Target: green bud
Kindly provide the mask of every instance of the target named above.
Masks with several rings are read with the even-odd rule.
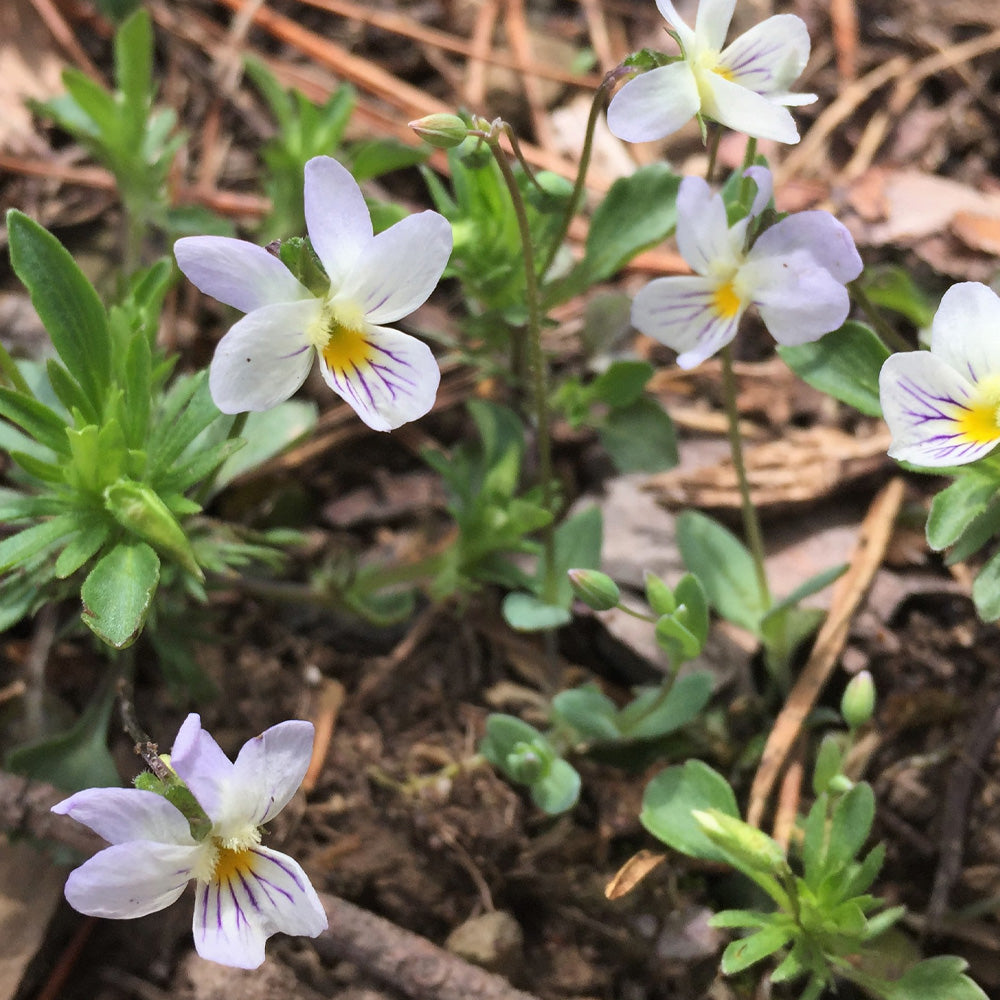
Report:
[[[526,784],[533,784],[541,778],[549,771],[551,763],[548,754],[544,753],[543,748],[532,743],[524,742],[518,742],[512,749],[506,759],[506,768],[510,776],[516,781]]]
[[[442,113],[437,113],[409,122],[409,127],[414,130],[421,139],[430,145],[439,148],[454,148],[458,146],[467,138],[469,131],[467,124],[457,115]]]
[[[845,689],[841,703],[841,713],[848,726],[852,729],[856,729],[870,721],[874,712],[876,695],[872,675],[866,670],[862,670],[852,678]]]
[[[612,578],[606,574],[597,570],[573,568],[567,571],[575,596],[596,611],[608,610],[617,606],[620,601],[620,590]]]
[[[104,506],[115,520],[133,534],[176,562],[198,579],[203,580],[204,576],[198,564],[186,534],[160,496],[148,485],[125,479],[121,479],[104,490]]]
[[[831,793],[838,794],[843,794],[848,792],[855,787],[855,783],[844,774],[838,773],[832,777],[828,783],[828,789]]]
[[[677,609],[677,601],[672,590],[662,579],[647,570],[645,574],[645,587],[646,599],[654,613],[659,616],[671,614]]]

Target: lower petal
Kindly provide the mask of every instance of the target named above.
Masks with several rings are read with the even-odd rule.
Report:
[[[193,921],[193,934],[197,952],[204,958],[234,967],[252,969],[264,963],[266,938],[277,932],[314,937],[327,927],[326,914],[307,876],[296,862],[284,854],[259,846],[245,852],[237,866],[232,866],[223,879],[207,883],[199,883]]]
[[[633,300],[631,322],[637,329],[678,352],[677,364],[682,368],[691,368],[702,362],[731,341],[735,335],[743,311],[742,307],[721,312],[717,307],[717,287],[708,279],[696,276],[656,278],[642,289]]]
[[[620,139],[630,142],[638,142],[658,140],[678,130],[699,111],[700,99],[694,75],[686,62],[680,61],[644,73],[625,84],[612,99],[607,111],[607,123],[611,132]]]
[[[354,409],[362,420],[374,430],[387,431],[425,415],[433,405],[440,380],[440,370],[429,347],[418,339],[390,328],[369,325],[360,335],[350,337],[343,351],[335,340],[319,353],[322,376],[329,386]]]
[[[702,110],[705,116],[735,131],[743,132],[752,137],[793,144],[800,140],[794,120],[786,107],[742,85],[723,78],[718,72],[703,71],[700,76],[702,99]]]
[[[213,400],[224,414],[267,410],[290,397],[302,384],[310,369],[313,353],[305,332],[319,312],[320,304],[315,298],[303,301],[266,306],[249,313],[234,325],[218,344],[210,368],[209,383]]]
[[[923,467],[946,467],[974,462],[988,454],[1000,441],[1000,428],[996,427],[994,409],[992,429],[987,420],[977,419],[973,385],[942,360],[926,351],[893,354],[883,365],[880,375],[880,397],[884,418],[892,434],[892,443],[888,453],[893,458]]]
[[[176,900],[182,893],[203,850],[202,845],[190,846],[165,845],[146,841],[135,841],[107,847],[71,873],[65,887],[66,898],[73,908],[86,915],[119,919],[137,918],[161,910]]]

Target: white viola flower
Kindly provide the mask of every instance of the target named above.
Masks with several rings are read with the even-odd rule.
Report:
[[[920,466],[937,468],[971,463],[989,454],[1000,442],[1000,299],[990,288],[976,281],[953,285],[943,297],[932,323],[930,351],[901,352],[888,357],[880,372],[880,397],[884,418],[893,436],[889,456]]]
[[[439,213],[427,211],[405,218],[377,236],[360,188],[348,170],[331,157],[315,157],[306,164],[304,184],[305,219],[312,246],[330,281],[328,290],[318,297],[305,287],[274,254],[249,242],[218,236],[185,237],[174,243],[178,267],[203,292],[246,313],[219,342],[210,367],[209,385],[215,403],[223,413],[266,410],[291,396],[303,383],[317,355],[323,380],[374,430],[388,431],[425,414],[432,407],[441,375],[428,345],[384,324],[401,320],[424,303],[438,282],[452,252],[452,227]]]
[[[810,52],[810,41],[804,21],[792,14],[773,16],[752,28],[723,48],[737,0],[700,0],[693,31],[679,16],[671,0],[656,0],[658,9],[676,33],[682,47],[681,59],[646,72],[629,81],[612,99],[606,116],[611,132],[629,143],[660,139],[676,131],[697,114],[750,136],[794,144],[800,139],[788,106],[811,104],[817,95],[790,92],[789,87],[805,68]]]
[[[863,265],[848,230],[826,211],[807,211],[790,215],[765,230],[746,250],[747,229],[771,199],[772,177],[765,167],[750,167],[744,173],[756,183],[757,192],[748,215],[730,227],[723,198],[699,177],[685,177],[678,191],[676,237],[679,251],[695,275],[655,278],[635,295],[630,318],[634,327],[678,352],[677,364],[683,368],[692,368],[732,341],[744,313],[753,304],[768,329],[780,344],[791,345],[813,341],[843,324],[851,306],[845,284],[860,275]]]
[[[212,822],[204,839],[194,839],[187,817],[161,794],[133,788],[97,788],[81,791],[53,807],[53,812],[68,815],[89,827],[112,844],[71,873],[65,887],[66,898],[75,909],[87,915],[123,919],[140,917],[167,907],[181,895],[190,879],[197,881],[192,935],[201,957],[239,968],[257,968],[265,959],[265,939],[276,932],[315,937],[327,927],[326,914],[304,871],[291,857],[261,845],[261,828],[287,804],[303,779],[311,754],[314,732],[311,722],[291,721],[276,725],[245,744],[233,763],[201,725],[198,714],[189,715],[179,731],[169,763]]]

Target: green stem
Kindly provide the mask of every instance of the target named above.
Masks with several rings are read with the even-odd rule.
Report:
[[[903,336],[896,331],[885,319],[878,307],[873,303],[863,288],[860,280],[856,280],[848,285],[850,295],[866,315],[869,321],[887,347],[899,351],[913,351],[912,347]]]
[[[589,115],[574,185],[560,228],[553,240],[539,273],[544,277],[551,267],[560,247],[565,239],[572,221],[579,207],[583,195],[586,177],[593,150],[593,141],[598,118],[605,105],[608,91],[620,77],[622,68],[618,67],[607,74],[595,92]]]
[[[711,184],[715,169],[717,155],[722,133],[721,127],[716,126],[711,129],[708,139],[708,159],[705,177],[706,181]]]
[[[722,365],[724,405],[727,417],[727,429],[733,463],[737,478],[741,500],[741,508],[746,542],[754,562],[758,586],[764,605],[770,608],[771,596],[766,574],[763,538],[757,512],[752,500],[743,454],[737,405],[737,392],[733,366],[731,346],[727,345],[721,352]]]
[[[538,181],[530,165],[525,158],[523,154],[515,132],[508,123],[498,121],[499,131],[507,137],[516,158],[528,179],[539,193],[544,196],[548,195],[545,189]]]
[[[547,364],[541,340],[542,313],[533,244],[525,204],[509,161],[499,144],[497,135],[494,131],[487,138],[487,142],[499,167],[512,201],[518,225],[523,252],[528,318],[528,346],[530,354],[536,418],[537,445],[543,507],[555,516],[552,488],[552,467]],[[553,605],[556,601],[557,582],[555,570],[554,519],[542,529],[545,565],[542,600]]]

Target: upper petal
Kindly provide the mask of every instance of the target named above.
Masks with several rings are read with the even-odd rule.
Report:
[[[209,385],[213,400],[223,413],[267,410],[288,398],[303,384],[311,366],[314,351],[306,335],[307,328],[319,314],[321,306],[318,300],[311,298],[306,301],[262,307],[245,316],[233,326],[218,344],[210,366]]]
[[[677,198],[677,216],[676,239],[680,253],[696,273],[707,274],[714,268],[734,268],[739,262],[734,255],[724,202],[721,195],[713,192],[705,180],[696,176],[687,176],[681,181]]]
[[[287,855],[258,846],[247,853],[240,865],[223,879],[198,885],[193,921],[193,933],[197,951],[203,958],[239,968],[256,968],[265,961],[265,940],[275,932],[315,936],[327,928],[327,917],[312,886],[300,866]]]
[[[348,354],[330,352],[330,348],[320,352],[320,370],[327,384],[355,409],[360,418],[374,430],[387,431],[423,416],[433,405],[440,379],[440,372],[430,348],[416,338],[390,328],[369,325],[357,343],[357,348]]]
[[[310,762],[314,738],[314,726],[308,721],[291,720],[274,726],[245,743],[235,762],[229,793],[241,799],[241,809],[255,826],[260,826],[278,814],[291,798],[301,783]]]
[[[177,733],[170,760],[171,766],[186,784],[201,806],[214,823],[219,821],[223,814],[229,786],[233,779],[234,766],[211,735],[201,727],[200,716],[191,712]]]
[[[332,157],[321,156],[312,158],[305,166],[304,181],[304,210],[310,241],[331,282],[331,286],[336,292],[353,265],[355,259],[372,239],[373,229],[370,214],[359,186],[349,171]]]
[[[773,15],[740,36],[721,53],[720,66],[727,70],[734,82],[760,94],[768,95],[787,91],[791,83],[801,75],[808,61],[810,50],[810,39],[805,23],[794,14]]]
[[[974,386],[946,361],[926,351],[895,353],[885,361],[880,374],[880,399],[884,417],[893,437],[888,454],[896,459],[931,468],[946,467],[973,462],[987,455],[1000,441],[1000,428],[995,436],[985,433],[985,422],[969,421],[974,412]]]
[[[731,341],[735,335],[744,308],[721,312],[716,301],[717,283],[700,276],[655,278],[641,289],[632,303],[631,320],[634,327],[679,352],[677,363],[682,368],[694,367]]]
[[[81,791],[52,807],[52,812],[67,815],[87,826],[110,843],[115,844],[138,840],[180,845],[194,845],[188,822],[178,809],[158,793],[132,788],[94,788]]]
[[[138,841],[107,847],[71,873],[66,883],[65,894],[68,901],[79,912],[92,916],[123,919],[140,917],[164,908],[181,895],[204,849],[202,845],[180,846]]]
[[[620,139],[630,142],[640,142],[658,140],[678,130],[699,111],[700,99],[694,74],[686,61],[679,61],[641,74],[628,82],[615,94],[607,110],[607,123],[611,132]]]
[[[827,211],[814,210],[796,213],[785,218],[766,230],[755,242],[748,256],[751,261],[769,257],[779,259],[799,250],[806,250],[818,265],[826,269],[839,282],[845,284],[859,276],[864,266],[850,232]]]
[[[726,79],[717,72],[702,71],[699,77],[702,99],[702,111],[708,117],[736,131],[740,131],[754,137],[792,144],[798,142],[799,138],[794,120],[786,108],[744,86]]]
[[[244,241],[222,236],[196,236],[181,238],[174,243],[174,252],[180,270],[203,292],[246,313],[268,304],[291,302],[311,297],[310,293],[278,258],[260,246]]]
[[[439,281],[453,249],[451,224],[441,215],[432,211],[425,211],[405,218],[373,238],[362,250],[345,278],[339,294],[345,298],[360,304],[369,323],[378,324],[395,321],[408,315],[425,302]]]
[[[990,374],[1000,374],[1000,298],[986,285],[976,282],[965,282],[954,285],[945,292],[932,323],[931,349],[933,354],[946,362],[969,379],[977,381]]]
[[[662,15],[669,23],[681,40],[686,50],[693,47],[695,33],[678,14],[671,0],[656,0],[657,7]]]
[[[736,0],[700,0],[696,16],[695,33],[699,45],[716,52],[722,49],[733,15]]]

